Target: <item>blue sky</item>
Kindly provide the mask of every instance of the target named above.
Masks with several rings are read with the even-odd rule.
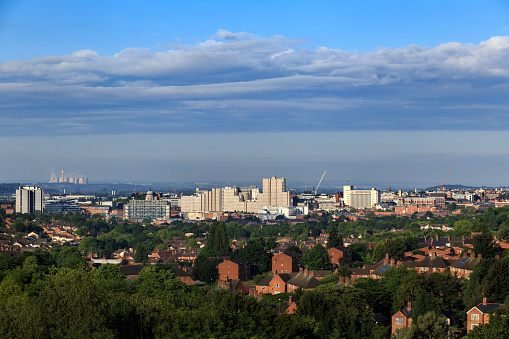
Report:
[[[358,180],[438,182],[453,167],[450,183],[508,184],[509,151],[503,146],[509,143],[509,4],[504,1],[245,1],[1,1],[0,8],[0,140],[5,147],[1,149],[0,181],[47,179],[51,170],[65,168],[89,177],[93,181],[148,181],[254,180],[273,174],[293,180],[315,180],[326,168],[330,180]]]

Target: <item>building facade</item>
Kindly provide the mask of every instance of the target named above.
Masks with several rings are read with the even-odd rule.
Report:
[[[354,190],[354,186],[347,185],[343,187],[343,201],[346,206],[359,209],[371,208],[380,202],[380,192],[374,188],[370,190]]]
[[[73,213],[81,211],[78,203],[77,200],[46,200],[43,202],[43,206],[44,212],[55,213],[64,213],[71,212]]]
[[[286,179],[273,177],[263,179],[263,192],[260,192],[259,188],[255,186],[245,187],[236,187],[212,188],[210,191],[197,189],[195,194],[188,196],[181,197],[181,212],[189,215],[198,213],[221,212],[239,212],[256,213],[258,210],[267,206],[291,206],[291,193],[286,191]]]
[[[131,199],[128,203],[124,205],[124,212],[123,214],[124,218],[136,220],[151,219],[149,220],[156,219],[170,220],[171,216],[171,203],[167,200],[160,200],[150,189],[147,193],[145,200],[139,200]]]
[[[43,212],[43,192],[41,188],[37,186],[20,186],[18,190],[16,190],[16,213],[33,213],[37,211]]]

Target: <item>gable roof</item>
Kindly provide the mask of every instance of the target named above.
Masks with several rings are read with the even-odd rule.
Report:
[[[486,314],[499,308],[503,306],[503,304],[497,303],[487,303],[485,304],[481,303],[476,306],[475,306],[481,313]],[[467,312],[467,313],[471,311],[474,307],[472,309]]]
[[[270,274],[258,282],[257,286],[269,286],[271,281],[274,277],[274,275],[272,274]]]
[[[146,265],[120,265],[119,268],[120,272],[125,275],[128,276],[138,276],[142,269],[146,267]]]
[[[297,273],[279,273],[275,275],[277,275],[286,283],[293,278],[296,274]]]
[[[310,275],[307,275],[303,273],[298,273],[293,277],[286,283],[288,284],[303,288],[304,289],[313,289],[321,285],[321,282],[319,281],[314,277]]]
[[[474,267],[479,263],[480,259],[476,258],[464,257],[466,258],[462,258],[451,261],[451,267],[460,269],[473,270]]]

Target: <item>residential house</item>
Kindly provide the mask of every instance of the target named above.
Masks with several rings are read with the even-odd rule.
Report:
[[[224,261],[218,265],[219,279],[223,280],[230,279],[238,279],[242,281],[248,281],[251,277],[251,264],[247,261],[243,259],[232,259]]]
[[[412,323],[413,310],[412,309],[411,302],[408,302],[407,307],[402,308],[401,310],[397,312],[392,316],[391,333],[391,335],[395,333],[397,329],[405,328],[406,327],[410,327]]]
[[[483,297],[483,302],[471,308],[467,313],[467,333],[471,331],[474,327],[485,324],[488,324],[489,322],[490,313],[494,311],[503,306],[503,304],[497,303],[487,303],[487,297]]]
[[[299,271],[299,264],[300,256],[297,252],[290,251],[286,253],[281,253],[275,254],[272,258],[272,274],[283,273],[295,273]]]
[[[333,247],[328,249],[328,252],[331,262],[335,268],[336,267],[340,265],[342,261],[346,261],[350,262],[352,259],[352,250],[346,247],[342,246],[336,246],[338,247]]]

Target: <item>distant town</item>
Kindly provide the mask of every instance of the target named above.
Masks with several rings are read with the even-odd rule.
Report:
[[[232,327],[227,337],[273,337],[422,338],[478,338],[491,331],[508,331],[509,279],[509,190],[502,188],[452,188],[442,184],[430,190],[376,189],[358,189],[349,182],[335,193],[318,193],[321,181],[311,191],[289,192],[285,177],[262,178],[262,187],[233,185],[182,192],[168,185],[165,191],[148,190],[124,194],[117,193],[77,194],[53,189],[50,194],[38,185],[20,185],[0,202],[0,294],[4,307],[14,304],[44,314],[40,299],[55,298],[68,298],[67,312],[73,313],[73,298],[85,298],[82,307],[93,309],[104,318],[88,328],[90,334],[107,332],[119,337],[128,326],[133,336],[162,337],[170,325],[179,329],[181,337],[213,337],[226,332],[217,328],[231,327],[221,312],[244,324],[240,333]],[[95,297],[76,294],[68,297],[58,286],[74,286],[78,292],[83,281],[96,286],[102,307],[96,310]],[[88,185],[87,177],[67,177],[62,169],[61,176],[50,178],[50,184]],[[168,299],[175,312],[186,312],[186,317],[165,319],[162,301]],[[40,326],[53,336],[63,320],[43,318]],[[154,303],[149,316],[135,299],[142,296]],[[187,309],[174,299],[176,295],[189,302]],[[4,322],[15,322],[16,314],[4,315]],[[127,298],[122,307],[116,308],[116,298]],[[211,321],[204,323],[198,319],[208,312]],[[183,324],[190,320],[201,324],[199,328]],[[117,318],[118,322],[107,320],[106,312]],[[9,337],[8,327],[0,330]],[[38,336],[31,332],[25,332],[26,336]]]

